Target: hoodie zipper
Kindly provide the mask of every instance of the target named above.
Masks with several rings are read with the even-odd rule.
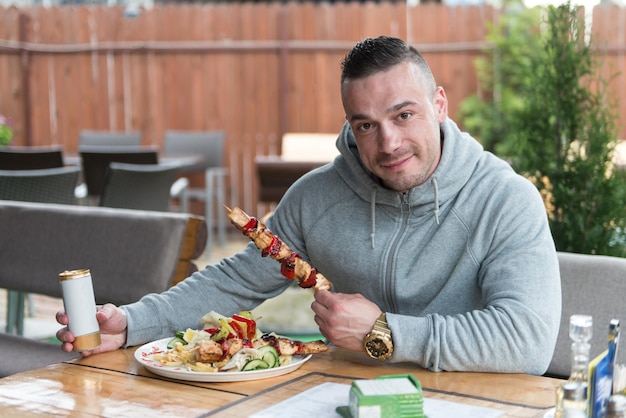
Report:
[[[402,192],[401,205],[401,213],[405,218],[410,211],[410,206],[408,198],[408,192]]]
[[[400,246],[405,231],[408,226],[408,222],[410,214],[410,205],[407,191],[403,192],[401,198],[401,204],[400,211],[402,218],[402,226],[395,239],[390,252],[389,253],[389,257],[387,265],[386,279],[386,287],[387,303],[392,311],[396,311],[396,305],[395,298],[392,291],[393,290],[392,281],[392,269],[397,261],[397,251]]]

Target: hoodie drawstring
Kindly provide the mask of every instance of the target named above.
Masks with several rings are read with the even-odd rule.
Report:
[[[372,186],[371,192],[371,200],[370,198],[371,206],[371,231],[370,235],[371,241],[371,248],[374,249],[375,247],[375,221],[376,199],[377,188]]]
[[[434,214],[437,225],[439,225],[440,224],[439,219],[439,211],[438,186],[436,177],[433,176],[431,181],[433,185],[434,191],[434,202],[435,206],[434,210]]]

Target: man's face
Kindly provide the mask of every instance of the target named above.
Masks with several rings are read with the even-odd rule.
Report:
[[[380,72],[365,78],[347,80],[341,87],[343,105],[347,119],[355,136],[360,156],[366,168],[379,177],[384,185],[392,190],[403,191],[424,183],[434,171],[438,164],[441,154],[440,130],[439,124],[447,118],[447,99],[442,88],[438,87],[434,95],[430,94],[416,64],[408,62],[403,62],[384,72]]]

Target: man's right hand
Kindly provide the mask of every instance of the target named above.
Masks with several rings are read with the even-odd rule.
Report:
[[[98,308],[96,315],[100,330],[101,338],[101,345],[92,350],[80,352],[82,356],[89,356],[89,355],[118,349],[124,345],[126,341],[127,331],[127,319],[124,311],[112,304],[106,304]],[[67,325],[69,320],[64,311],[59,311],[56,315],[56,319],[59,324],[67,326],[56,332],[57,337],[62,343],[62,350],[68,352],[73,351],[73,343],[76,337],[68,330]]]

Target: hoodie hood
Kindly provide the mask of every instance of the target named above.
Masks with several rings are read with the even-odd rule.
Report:
[[[387,188],[382,185],[379,179],[366,169],[360,158],[355,138],[349,124],[345,123],[337,140],[337,146],[341,155],[337,157],[334,164],[339,174],[349,187],[362,199],[371,203],[372,241],[375,233],[375,205],[385,205],[405,212],[409,212],[416,217],[431,213],[435,222],[439,225],[439,208],[456,195],[469,179],[483,153],[483,148],[479,143],[466,133],[460,131],[457,126],[450,118],[441,124],[443,147],[441,159],[436,169],[429,179],[424,183],[411,189],[406,193],[395,191]]]

